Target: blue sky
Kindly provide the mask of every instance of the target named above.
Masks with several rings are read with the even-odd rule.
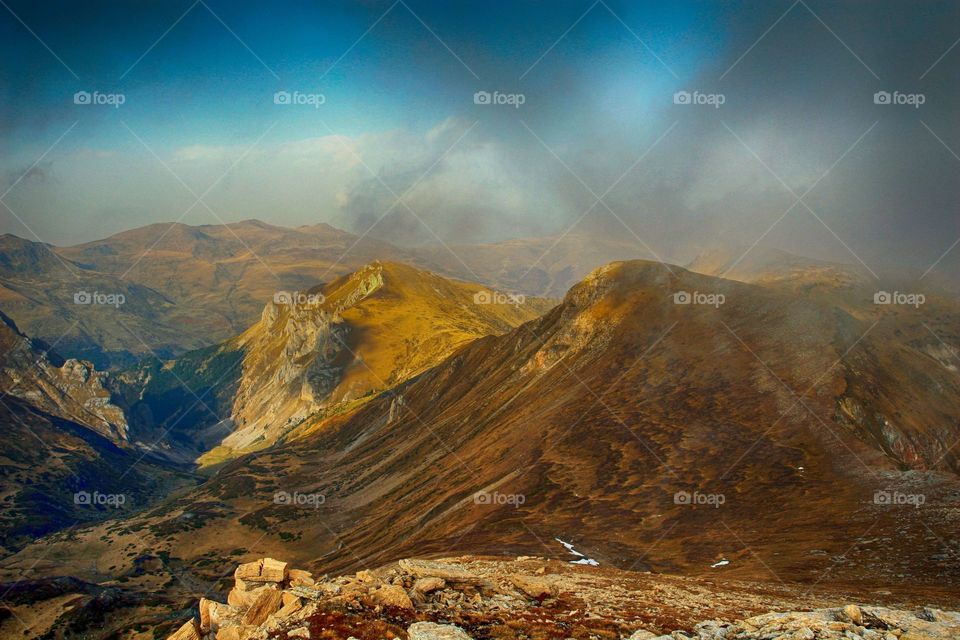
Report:
[[[475,242],[563,231],[579,220],[577,230],[621,233],[626,230],[601,207],[582,215],[609,186],[617,184],[603,200],[637,232],[681,256],[716,240],[749,245],[805,191],[825,225],[801,210],[763,237],[774,246],[847,261],[887,256],[894,247],[903,263],[929,263],[959,234],[955,180],[960,142],[956,113],[960,56],[957,3],[689,2],[234,2],[8,2],[0,11],[0,188],[0,231],[61,244],[86,241],[147,223],[178,220],[195,224],[256,218],[284,226],[324,221],[362,233],[407,189],[414,188],[371,233],[400,242]],[[873,93],[886,90],[925,95],[923,107],[873,104]],[[722,108],[673,104],[677,90],[724,95]],[[73,104],[76,91],[123,94],[123,106]],[[474,104],[476,91],[524,95],[522,107]],[[324,96],[320,107],[273,104],[277,90]]]

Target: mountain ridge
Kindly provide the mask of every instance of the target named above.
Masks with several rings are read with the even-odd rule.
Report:
[[[850,585],[890,578],[922,589],[957,576],[938,542],[956,522],[957,460],[948,447],[957,434],[942,418],[957,414],[956,373],[927,351],[939,341],[920,324],[926,318],[947,343],[959,339],[948,332],[957,311],[950,301],[931,300],[930,317],[854,299],[847,309],[785,289],[722,280],[657,263],[627,261],[598,269],[570,290],[562,304],[504,334],[476,339],[428,370],[286,442],[223,464],[203,485],[132,518],[121,527],[137,531],[135,541],[115,526],[105,542],[102,526],[75,531],[72,540],[49,538],[16,558],[19,563],[52,549],[62,558],[92,553],[111,558],[121,572],[127,563],[118,552],[126,544],[171,554],[188,566],[221,548],[259,549],[320,571],[342,571],[415,554],[430,556],[457,549],[499,554],[542,553],[547,540],[563,539],[603,565],[754,580],[785,574],[802,583],[824,578]],[[890,535],[915,537],[916,543],[893,559],[879,552]],[[679,291],[726,296],[720,304],[676,303]],[[883,500],[887,496],[924,496],[924,509]],[[780,535],[758,539],[754,531],[776,529]],[[895,375],[884,374],[891,358],[899,362]],[[550,543],[551,553],[566,554],[562,545]],[[830,558],[843,554],[847,561],[837,566]],[[209,581],[224,567],[205,572]]]

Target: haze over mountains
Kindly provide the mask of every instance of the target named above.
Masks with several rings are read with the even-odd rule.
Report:
[[[0,0],[0,640],[959,640],[960,632],[960,157],[960,0],[551,1],[337,0],[333,2]]]
[[[102,240],[70,247],[56,247],[8,235],[0,239],[0,305],[29,336],[62,346],[61,350],[90,360],[100,368],[128,367],[145,354],[163,359],[230,338],[254,324],[264,305],[279,291],[303,291],[377,260],[399,261],[457,279],[482,283],[502,291],[551,298],[561,298],[569,287],[593,269],[614,260],[661,258],[670,254],[661,248],[655,255],[636,238],[576,233],[479,245],[436,246],[405,250],[377,240],[344,232],[324,224],[288,229],[253,220],[225,225],[157,224],[121,233]],[[883,281],[955,292],[954,282],[918,281],[917,274],[893,270],[881,272],[882,281],[866,267],[817,261],[759,247],[705,250],[688,265],[692,270],[753,283],[758,277],[798,281],[798,277],[875,287]]]
[[[476,247],[484,257],[480,263],[497,265],[485,256],[491,251],[502,256],[503,265],[492,268],[462,263],[443,247],[417,252],[401,249],[371,238],[355,236],[324,224],[288,229],[256,221],[195,227],[179,224],[157,224],[118,234],[102,240],[72,247],[55,247],[5,235],[0,273],[0,302],[30,336],[59,343],[104,368],[112,363],[129,366],[137,357],[151,353],[163,358],[220,341],[242,332],[256,320],[265,304],[278,291],[303,291],[376,260],[397,260],[461,279],[477,281],[476,269],[492,277],[483,281],[511,292],[550,297],[561,296],[569,284],[613,254],[629,258],[629,242],[620,246],[598,237],[592,241],[598,253],[588,258],[574,257],[568,245],[566,258],[553,258],[524,276],[518,267],[532,255],[546,252],[551,239]],[[124,296],[122,305],[77,305],[73,297],[82,292]]]

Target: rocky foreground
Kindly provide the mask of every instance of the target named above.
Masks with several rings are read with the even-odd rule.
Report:
[[[291,567],[270,557],[237,566],[226,604],[201,597],[196,615],[182,624],[167,640],[199,640],[334,639],[479,640],[501,638],[671,640],[806,640],[829,639],[864,640],[947,640],[960,638],[960,613],[925,606],[914,610],[831,602],[836,593],[802,594],[786,585],[727,582],[600,569],[526,556],[510,561],[468,557],[439,560],[406,559],[374,570],[328,579]]]

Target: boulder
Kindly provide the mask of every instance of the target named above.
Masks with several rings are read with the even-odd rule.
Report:
[[[842,608],[842,614],[841,619],[845,620],[857,625],[863,625],[863,615],[861,610],[856,604],[849,604]]]
[[[394,607],[406,610],[413,610],[414,608],[412,601],[404,589],[397,585],[384,585],[369,593],[374,603],[385,606]]]
[[[276,612],[281,608],[282,598],[281,592],[274,589],[265,589],[250,606],[243,618],[243,623],[247,625],[257,626],[263,623],[268,617]]]
[[[288,569],[288,576],[289,584],[291,587],[302,586],[307,587],[316,584],[311,573],[303,570],[293,569]]]
[[[518,589],[526,595],[534,599],[540,599],[557,595],[557,588],[551,581],[543,578],[519,575],[510,576],[510,582]]]
[[[269,591],[279,593],[278,589],[272,585],[266,585],[247,591],[237,589],[236,587],[229,592],[228,597],[228,605],[241,609],[246,609],[252,606],[262,594]]]
[[[627,640],[653,640],[657,638],[657,634],[644,630],[638,630],[631,634]]]
[[[311,635],[308,627],[304,626],[305,627],[300,627],[287,631],[288,638],[300,638],[309,639]]]
[[[263,560],[261,559],[251,562],[238,565],[234,573],[235,580],[245,580],[259,577],[260,575],[263,564]]]
[[[450,625],[438,624],[430,622],[418,622],[411,625],[408,629],[408,636],[409,640],[472,640],[472,638],[461,629],[454,625]]]
[[[231,606],[205,598],[201,598],[199,603],[200,623],[199,629],[201,633],[207,633],[211,631],[217,631],[226,619],[235,618],[238,612]]]
[[[274,582],[281,583],[287,580],[288,572],[288,563],[265,557],[263,561],[261,573],[259,577],[259,582]]]
[[[287,592],[282,592],[282,605],[275,615],[275,617],[282,619],[288,617],[302,608],[302,600],[295,595]]]
[[[282,583],[287,579],[288,571],[288,563],[270,558],[264,558],[256,561],[239,565],[234,573],[235,580],[251,582],[265,583],[269,582],[276,583]]]
[[[413,589],[416,593],[423,594],[428,594],[437,590],[442,589],[446,586],[446,582],[442,578],[434,577],[417,578],[413,585]]]
[[[196,619],[192,618],[192,619],[183,624],[178,630],[169,636],[167,640],[201,640],[201,636],[198,627]]]

